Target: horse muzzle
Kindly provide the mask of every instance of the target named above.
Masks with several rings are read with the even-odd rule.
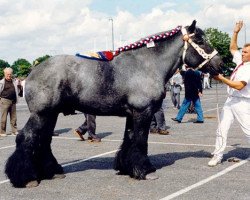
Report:
[[[211,75],[211,76],[215,76],[222,73],[222,69],[224,65],[224,63],[220,57],[220,56],[217,55],[213,57],[208,64],[208,68],[207,69]]]

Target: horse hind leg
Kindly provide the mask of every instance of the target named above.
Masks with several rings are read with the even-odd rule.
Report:
[[[150,123],[151,121],[151,116],[145,116],[145,114],[133,113],[136,115],[132,118],[128,117],[127,119],[124,138],[123,142],[120,149],[117,154],[115,160],[114,169],[119,170],[120,174],[127,174],[134,178],[139,179],[154,179],[159,178],[151,173],[156,171],[156,169],[151,163],[147,155],[148,151],[148,147],[147,143]]]
[[[14,152],[8,159],[6,163],[5,170],[6,175],[7,175],[14,187],[30,187],[37,186],[39,181],[45,178],[52,178],[54,174],[62,174],[63,172],[62,167],[58,164],[51,151],[50,145],[51,141],[52,135],[58,115],[52,114],[51,113],[46,115],[38,114],[31,114],[30,118],[24,127],[17,136],[16,141],[16,148]]]

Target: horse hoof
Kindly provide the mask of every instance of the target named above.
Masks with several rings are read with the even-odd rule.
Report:
[[[32,181],[28,182],[25,186],[26,188],[30,188],[37,187],[39,185],[37,180]]]
[[[62,179],[66,177],[66,175],[64,174],[56,174],[51,178],[54,179]]]
[[[159,176],[154,172],[152,173],[150,173],[146,175],[145,180],[155,180],[159,178]]]

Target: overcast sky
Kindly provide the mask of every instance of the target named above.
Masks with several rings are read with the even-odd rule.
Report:
[[[174,28],[178,25],[190,25],[193,20],[197,19],[197,25],[203,29],[211,27],[216,28],[231,35],[235,21],[242,19],[246,24],[239,36],[240,44],[244,43],[246,30],[246,37],[248,42],[250,42],[250,0],[167,0],[81,0],[0,0],[0,59],[6,60],[11,64],[19,58],[24,58],[31,62],[38,57],[48,54],[50,55],[83,53],[89,51],[112,50],[111,23],[110,17],[113,21],[115,41],[115,49],[126,44],[136,41],[142,37],[155,33],[168,30]]]

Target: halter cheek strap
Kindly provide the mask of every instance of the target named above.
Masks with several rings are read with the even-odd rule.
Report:
[[[193,47],[204,60],[196,69],[200,69],[215,56],[215,55],[219,53],[214,49],[214,51],[210,54],[208,54],[201,48],[195,43],[194,43],[190,37],[194,36],[194,33],[190,34],[188,34],[186,29],[184,28],[181,29],[183,35],[184,45],[183,55],[182,56],[183,62],[185,65],[185,60],[186,52],[188,47],[188,43]]]

